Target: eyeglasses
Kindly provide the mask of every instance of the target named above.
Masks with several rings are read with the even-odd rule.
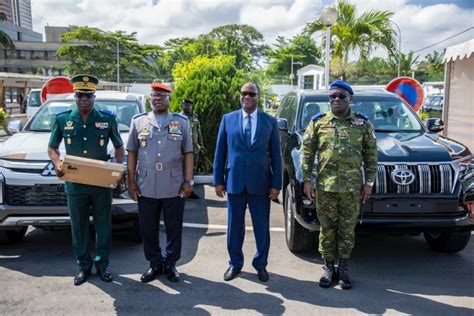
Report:
[[[85,98],[90,99],[95,95],[92,93],[85,93],[77,92],[79,93],[75,93],[75,96],[79,99]]]
[[[333,94],[329,95],[329,99],[332,100],[336,100],[334,99],[339,98],[339,100],[345,100],[348,96],[348,95],[341,93],[337,94]]]
[[[254,92],[240,92],[241,96],[244,97],[248,96],[253,97],[254,97],[258,94]]]
[[[153,93],[151,93],[151,97],[156,98],[163,98],[161,99],[167,98],[169,97],[169,93],[155,92]]]

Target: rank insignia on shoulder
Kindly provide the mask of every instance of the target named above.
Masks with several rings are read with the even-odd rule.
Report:
[[[65,125],[64,130],[72,130],[74,129],[73,122],[74,121],[67,121],[66,123],[66,127]]]
[[[102,130],[105,129],[109,128],[108,127],[108,122],[95,122],[95,127]]]
[[[72,110],[67,110],[60,112],[55,115],[58,116],[64,114],[68,114],[72,112]]]
[[[356,112],[355,115],[365,119],[368,119],[368,116],[363,113],[359,112]]]
[[[102,113],[113,116],[115,116],[114,112],[110,110],[106,109],[100,109],[99,111]]]
[[[311,117],[311,121],[315,121],[325,116],[327,114],[323,113],[320,112]]]
[[[146,111],[145,113],[140,113],[133,116],[132,119],[135,119],[144,115],[147,115]]]
[[[178,113],[172,113],[172,114],[182,118],[186,120],[190,119],[185,115]]]

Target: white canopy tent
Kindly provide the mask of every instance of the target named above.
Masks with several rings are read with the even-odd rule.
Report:
[[[443,134],[466,145],[472,152],[474,149],[474,101],[473,97],[474,83],[474,38],[463,43],[446,48],[445,53],[445,103],[443,111],[443,119],[445,123],[445,128]]]

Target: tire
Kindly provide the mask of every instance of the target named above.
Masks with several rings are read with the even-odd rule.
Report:
[[[135,219],[131,228],[130,227],[128,232],[130,240],[135,241],[133,242],[141,243],[142,241],[140,229],[139,221],[137,218],[136,221]]]
[[[28,229],[28,226],[24,226],[20,228],[15,230],[6,230],[0,231],[0,240],[1,240],[6,243],[11,244],[22,241],[24,238]]]
[[[295,217],[296,205],[295,205],[292,191],[290,183],[286,186],[283,204],[285,219],[285,237],[288,249],[292,252],[300,252],[308,250],[315,245],[315,234],[308,231],[296,221]]]
[[[437,233],[433,233],[425,232],[424,237],[429,246],[432,250],[440,252],[453,253],[463,250],[469,242],[471,234],[471,231],[458,231]]]

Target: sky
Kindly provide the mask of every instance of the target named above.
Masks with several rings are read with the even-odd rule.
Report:
[[[293,37],[302,31],[306,23],[317,19],[322,8],[326,5],[335,4],[334,0],[131,0],[127,1],[107,0],[31,0],[34,30],[44,34],[44,25],[55,26],[80,25],[100,28],[105,31],[123,30],[129,33],[136,32],[139,42],[143,44],[162,44],[169,39],[179,37],[194,37],[207,33],[216,27],[228,24],[247,24],[253,26],[264,35],[266,44],[272,45],[277,36]],[[474,38],[474,0],[345,0],[356,5],[359,13],[369,10],[387,10],[393,12],[392,20],[398,25],[401,31],[401,51],[406,53],[412,50],[422,57],[434,50],[441,50],[448,46]],[[385,52],[379,48],[374,55],[383,57]],[[470,30],[447,41],[442,41],[468,29]],[[315,33],[314,37],[318,42],[322,37]],[[433,48],[423,49],[434,44]]]

